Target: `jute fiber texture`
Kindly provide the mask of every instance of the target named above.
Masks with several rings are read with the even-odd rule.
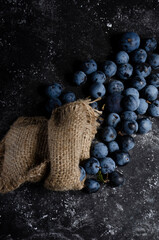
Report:
[[[79,100],[75,102],[67,104],[54,110],[50,119],[48,120],[43,117],[21,117],[17,119],[0,143],[0,192],[5,193],[13,190],[19,187],[23,183],[27,181],[36,182],[44,179],[44,186],[49,189],[56,191],[74,190],[78,190],[82,189],[84,185],[84,180],[80,182],[80,175],[79,162],[90,157],[90,149],[91,143],[96,133],[98,125],[97,120],[100,113],[89,106],[90,100]],[[47,176],[46,174],[46,167],[51,167]]]

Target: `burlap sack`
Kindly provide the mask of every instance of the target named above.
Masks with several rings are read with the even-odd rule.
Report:
[[[96,121],[100,113],[89,106],[91,100],[81,100],[67,104],[54,110],[49,121],[48,121],[43,117],[39,117],[27,118],[21,117],[13,124],[3,140],[0,142],[0,192],[5,193],[15,189],[26,181],[36,182],[41,180],[45,175],[47,164],[50,161],[50,171],[44,183],[45,187],[56,191],[73,190],[77,190],[82,189],[84,185],[84,180],[80,182],[80,173],[79,164],[81,160],[89,158],[91,142],[95,135],[98,124]]]

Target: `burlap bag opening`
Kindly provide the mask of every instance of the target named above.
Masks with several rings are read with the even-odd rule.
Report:
[[[91,143],[96,133],[98,124],[96,120],[101,112],[93,109],[89,105],[91,100],[79,100],[75,102],[67,104],[54,110],[49,121],[43,117],[32,117],[34,118],[21,117],[13,124],[3,140],[0,143],[0,192],[5,193],[13,190],[19,187],[23,183],[27,181],[37,182],[41,180],[45,175],[47,164],[50,161],[50,170],[49,174],[45,180],[44,185],[46,188],[57,191],[72,190],[78,190],[82,189],[84,185],[84,180],[80,182],[80,173],[79,162],[90,157],[90,149]]]

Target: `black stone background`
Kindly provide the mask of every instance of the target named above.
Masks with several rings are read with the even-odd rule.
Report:
[[[108,0],[87,0],[83,1],[73,0],[27,0],[1,0],[0,5],[0,111],[0,137],[2,138],[16,118],[23,115],[28,116],[43,115],[43,100],[38,91],[40,86],[56,81],[64,84],[68,89],[76,92],[78,97],[83,97],[81,90],[72,86],[69,82],[71,75],[77,62],[93,57],[98,63],[106,60],[112,53],[111,38],[116,39],[116,34],[126,31],[136,31],[142,37],[156,37],[159,41],[159,2],[151,0],[144,1]],[[16,190],[0,197],[0,239],[7,240],[38,240],[52,239],[63,240],[134,240],[139,239],[154,240],[159,239],[159,203],[158,199],[159,175],[159,147],[159,124],[158,120],[153,119],[153,131],[145,136],[136,136],[136,145],[132,152],[131,163],[119,170],[124,173],[126,181],[124,186],[117,188],[110,188],[104,185],[97,193],[89,195],[81,191],[55,192],[44,189],[41,183],[34,184],[26,183]]]

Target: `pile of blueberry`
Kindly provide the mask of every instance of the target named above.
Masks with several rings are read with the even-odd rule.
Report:
[[[157,49],[157,42],[155,38],[150,38],[140,43],[140,38],[138,34],[133,32],[129,32],[122,34],[119,43],[120,50],[116,55],[113,61],[108,60],[104,62],[102,66],[99,70],[96,62],[92,59],[85,62],[80,66],[80,70],[74,73],[73,79],[73,83],[78,86],[84,86],[88,87],[87,93],[94,99],[99,98],[102,100],[91,103],[91,107],[103,111],[102,115],[103,119],[95,140],[93,141],[91,149],[91,157],[80,167],[81,171],[81,182],[87,174],[87,178],[85,182],[85,189],[90,193],[96,192],[99,188],[101,183],[107,183],[114,187],[124,184],[124,177],[120,172],[116,170],[117,166],[123,166],[130,162],[130,157],[129,151],[134,147],[135,143],[132,135],[137,133],[142,134],[148,133],[152,128],[152,123],[148,116],[155,117],[159,117],[159,102],[158,98],[159,78],[159,54],[153,52]],[[49,102],[46,106],[46,110],[50,112],[56,107],[69,102],[75,101],[77,96],[72,92],[62,92],[62,86],[55,82],[53,85],[46,88],[46,93],[49,98]]]

